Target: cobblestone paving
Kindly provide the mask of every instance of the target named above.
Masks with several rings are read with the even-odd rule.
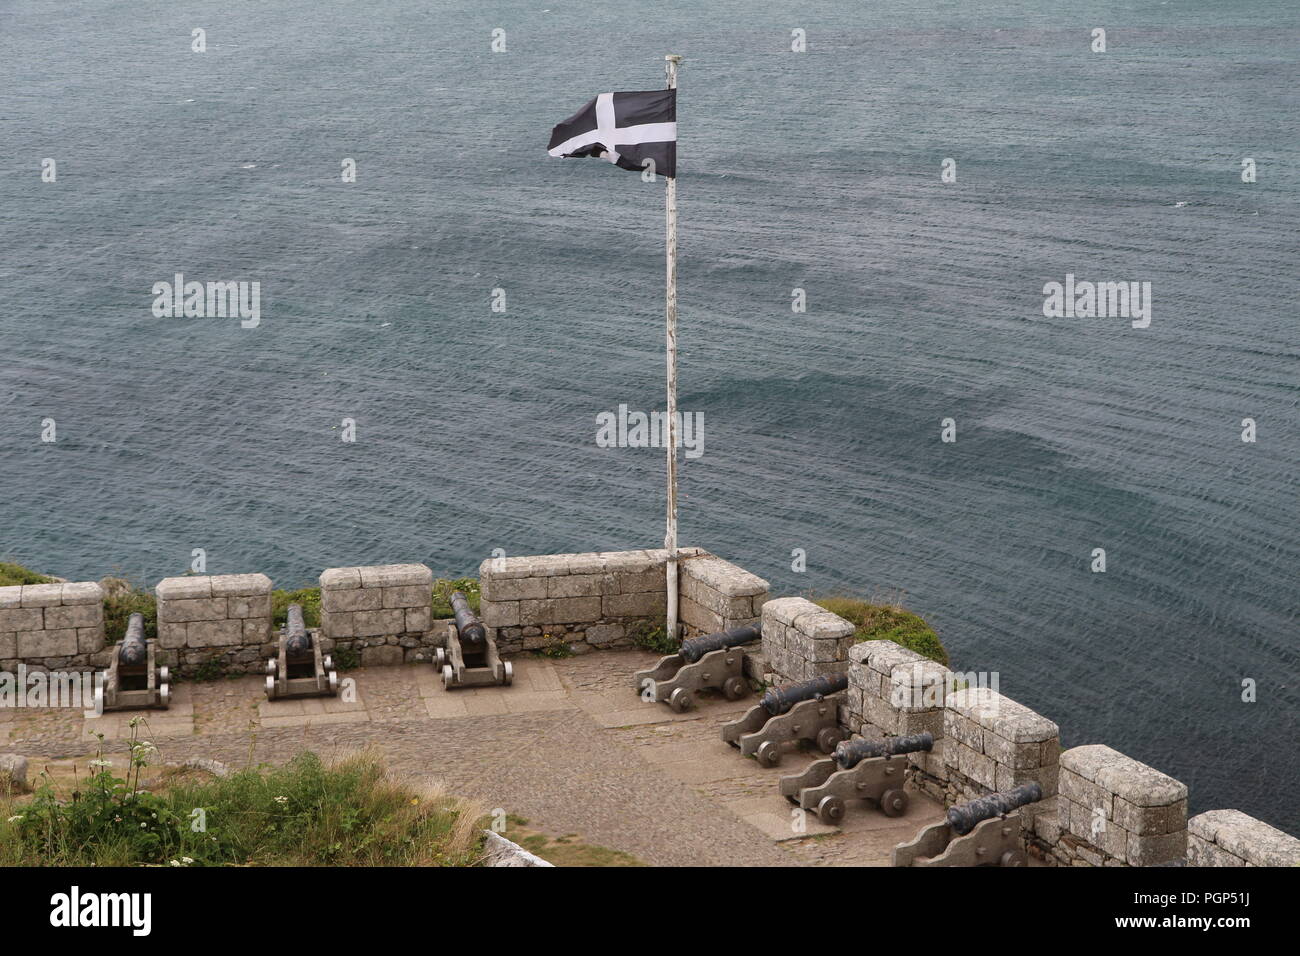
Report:
[[[516,657],[514,686],[446,691],[432,665],[371,668],[348,672],[341,697],[267,702],[259,676],[179,686],[169,711],[146,712],[142,736],[155,741],[165,762],[205,756],[234,765],[283,762],[306,748],[327,757],[369,747],[379,749],[393,770],[421,782],[432,783],[527,819],[530,826],[556,835],[573,834],[659,865],[887,865],[890,848],[941,816],[940,807],[917,793],[904,819],[890,819],[872,810],[850,809],[842,829],[825,827],[807,814],[803,833],[795,832],[791,806],[775,791],[778,776],[798,771],[818,754],[788,753],[778,769],[765,770],[720,740],[717,727],[756,702],[705,698],[688,714],[677,715],[661,704],[642,704],[631,685],[631,674],[654,660],[640,651],[609,651],[560,660]],[[124,752],[132,712],[85,719],[79,710],[0,710],[0,748],[32,757],[34,774],[42,757],[53,759],[93,753],[96,733],[104,733],[108,752]]]

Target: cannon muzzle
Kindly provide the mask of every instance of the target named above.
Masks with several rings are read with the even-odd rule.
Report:
[[[898,755],[931,750],[934,742],[933,737],[928,731],[920,734],[890,737],[879,740],[862,739],[843,741],[837,745],[833,755],[835,761],[843,769],[850,769],[863,760],[877,757]]]
[[[298,658],[307,656],[311,651],[312,645],[306,629],[302,608],[300,604],[294,603],[287,608],[287,619],[285,627],[286,642],[285,646],[286,654],[290,657]]]
[[[123,665],[132,666],[144,665],[147,660],[147,649],[144,637],[144,622],[142,613],[132,613],[129,618],[127,628],[118,652],[119,663]]]
[[[954,806],[947,811],[947,821],[956,835],[964,835],[970,832],[982,821],[1003,815],[1042,798],[1042,791],[1039,783],[1031,781],[1009,791],[993,793],[959,805]]]
[[[679,653],[687,663],[696,663],[706,654],[713,651],[747,644],[761,637],[761,625],[754,624],[692,638],[682,643]]]
[[[453,591],[450,597],[450,603],[454,612],[457,630],[461,641],[473,644],[480,644],[487,638],[486,629],[471,609],[464,594],[459,591]]]
[[[848,681],[847,675],[817,677],[807,681],[769,690],[759,702],[772,717],[786,713],[797,703],[831,695],[846,688]]]

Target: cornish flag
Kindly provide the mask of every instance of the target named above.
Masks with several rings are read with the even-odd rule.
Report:
[[[654,91],[602,93],[553,129],[548,149],[550,156],[560,158],[596,156],[626,169],[639,172],[651,167],[656,174],[675,178],[676,116],[676,89]]]

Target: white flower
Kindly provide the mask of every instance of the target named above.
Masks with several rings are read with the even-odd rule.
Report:
[[[186,865],[190,865],[194,863],[194,859],[186,857],[182,857],[182,862]]]
[[[274,798],[275,802],[282,804],[287,804],[288,800],[288,796],[278,796]]]
[[[97,759],[89,761],[88,766],[93,767],[104,768],[113,767],[113,761],[106,759]]]
[[[169,865],[174,867],[178,867],[182,866],[182,863],[176,860],[169,861]]]
[[[24,815],[16,815],[8,818],[7,821],[8,823],[12,823],[20,821],[24,819]]]

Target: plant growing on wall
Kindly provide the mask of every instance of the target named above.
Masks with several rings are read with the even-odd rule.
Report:
[[[856,643],[871,640],[888,640],[946,666],[949,662],[948,654],[934,629],[919,616],[905,609],[899,603],[874,603],[859,599],[840,596],[830,596],[821,598],[812,598],[813,602],[854,624],[856,628],[854,638]]]
[[[287,623],[287,613],[289,605],[296,603],[302,606],[305,627],[319,627],[321,603],[320,587],[306,587],[294,591],[280,590],[272,590],[272,618],[274,626],[279,627]]]
[[[636,646],[660,655],[675,654],[680,647],[680,642],[669,636],[666,627],[662,625],[653,625],[643,620],[630,625],[628,629],[628,635]]]
[[[458,590],[465,594],[469,606],[477,614],[480,610],[480,585],[478,579],[466,577],[458,579],[438,579],[433,582],[431,601],[433,619],[445,619],[455,617],[450,602],[451,593]]]

